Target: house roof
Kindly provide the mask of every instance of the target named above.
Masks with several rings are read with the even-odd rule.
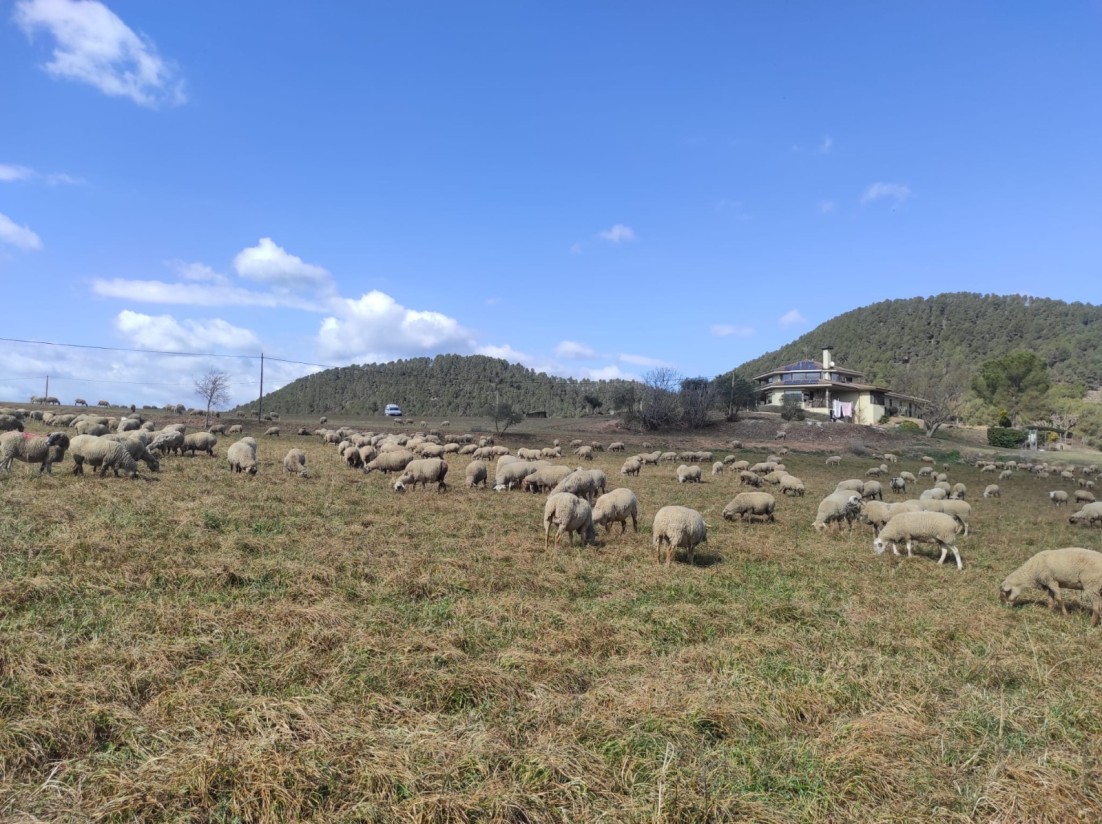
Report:
[[[862,372],[855,370],[839,367],[835,365],[828,367],[824,366],[821,362],[809,360],[802,360],[795,363],[786,365],[776,369],[771,370],[754,377],[753,380],[759,380],[774,375],[782,374],[790,372],[798,372],[815,371],[819,372],[826,371],[855,376],[864,376]]]

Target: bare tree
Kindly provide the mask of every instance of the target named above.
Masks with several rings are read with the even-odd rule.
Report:
[[[655,430],[670,427],[677,423],[680,416],[678,393],[682,379],[677,371],[667,367],[660,367],[651,370],[643,376],[642,396],[638,414],[638,418],[643,427],[648,430]]]
[[[194,381],[194,391],[206,402],[206,419],[205,426],[210,427],[210,415],[212,407],[216,407],[226,404],[230,398],[229,388],[230,384],[230,376],[226,373],[212,367],[201,377]]]
[[[967,376],[962,370],[951,367],[932,367],[913,367],[903,374],[897,384],[902,391],[915,397],[917,406],[925,425],[927,437],[932,437],[940,426],[958,417],[968,386]]]

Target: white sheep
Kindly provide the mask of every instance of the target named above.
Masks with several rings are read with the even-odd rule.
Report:
[[[707,542],[707,527],[700,513],[688,507],[672,505],[661,508],[656,514],[652,525],[653,543],[656,554],[656,559],[660,564],[665,550],[665,566],[671,565],[675,549],[682,548],[686,549],[689,565],[694,563],[695,550],[698,545]]]
[[[363,466],[363,474],[369,474],[374,471],[379,471],[386,475],[392,472],[402,472],[409,463],[415,459],[414,453],[404,448],[399,448],[380,452],[374,459]]]
[[[738,520],[752,521],[756,516],[768,522],[775,522],[774,512],[776,501],[773,495],[763,492],[744,492],[736,495],[722,511],[722,518],[729,521]]]
[[[712,468],[712,476],[723,474],[725,468],[725,464],[721,461],[717,462],[714,462]]]
[[[641,460],[637,457],[627,458],[622,466],[620,471],[622,475],[633,476],[639,476],[642,466]]]
[[[488,469],[486,462],[479,460],[472,460],[467,466],[465,472],[465,481],[468,488],[477,488],[480,484],[484,489],[487,485]]]
[[[1096,499],[1092,492],[1085,489],[1078,489],[1074,491],[1074,499],[1077,504],[1084,503],[1094,503]]]
[[[834,455],[826,458],[825,461],[826,466],[836,466],[840,465],[842,459],[841,456]]]
[[[143,439],[136,433],[131,432],[123,435],[118,434],[102,436],[109,440],[114,440],[122,444],[136,461],[143,461],[151,472],[158,472],[160,467],[158,458],[150,450]]]
[[[1097,626],[1102,618],[1102,553],[1080,547],[1068,547],[1038,552],[1008,576],[1000,585],[1000,599],[1014,605],[1024,589],[1033,588],[1043,589],[1047,593],[1051,610],[1058,605],[1065,617],[1068,613],[1060,592],[1061,588],[1085,591],[1091,602],[1091,626]]]
[[[1066,506],[1068,502],[1069,497],[1066,491],[1060,490],[1053,490],[1048,493],[1049,500],[1051,500],[1055,507]]]
[[[513,489],[519,487],[526,477],[538,471],[540,467],[535,463],[514,460],[513,462],[502,464],[499,461],[495,471],[495,489]]]
[[[804,483],[800,478],[787,474],[780,480],[780,491],[786,495],[803,497],[806,491]]]
[[[881,501],[870,501],[862,504],[861,517],[873,527],[874,538],[889,520],[895,515],[905,512],[923,511],[918,501],[905,501],[889,503]]]
[[[1000,487],[995,484],[991,484],[986,486],[983,493],[983,498],[987,499],[990,498],[1000,498],[1001,494]]]
[[[920,500],[919,503],[923,511],[938,512],[950,515],[959,523],[966,537],[969,533],[969,521],[971,513],[971,506],[966,501],[950,499],[942,500]]]
[[[564,532],[568,534],[568,541],[572,546],[574,533],[578,532],[580,543],[585,544],[595,544],[597,539],[590,505],[586,500],[567,492],[560,492],[551,494],[545,503],[543,519],[545,526],[545,552],[548,548],[550,531],[553,525],[558,527],[554,544],[557,548],[558,540]]]
[[[863,483],[861,495],[863,499],[870,500],[875,499],[883,501],[882,484],[878,481],[867,481]]]
[[[53,432],[47,436],[35,435],[18,431],[11,431],[0,435],[0,469],[10,472],[14,460],[39,465],[39,473],[52,474],[52,464],[63,460],[66,451],[70,446],[70,438],[64,432]]]
[[[573,454],[585,460],[593,461],[593,447],[589,445],[584,445],[575,449]]]
[[[197,432],[184,435],[183,449],[184,453],[190,451],[193,457],[196,451],[205,451],[208,455],[213,457],[214,453],[214,447],[217,443],[217,437],[207,432]]]
[[[302,450],[297,448],[293,448],[288,451],[283,460],[283,467],[285,472],[299,475],[303,477],[308,477],[308,473],[306,467],[306,453]]]
[[[630,516],[633,526],[633,531],[638,532],[637,520],[639,509],[637,497],[633,491],[627,488],[617,488],[599,497],[592,508],[592,518],[595,526],[604,526],[607,532],[611,531],[612,525],[619,522],[622,528],[621,535],[625,534],[627,521]]]
[[[601,470],[586,470],[580,468],[569,474],[558,484],[553,488],[552,493],[569,492],[590,501],[596,499],[598,490],[603,494],[606,490],[607,478]]]
[[[522,479],[521,484],[522,491],[539,492],[548,492],[553,489],[575,470],[569,467],[557,465],[541,466],[535,471]]]
[[[921,500],[944,500],[948,498],[946,491],[939,487],[933,487],[923,491],[918,498]]]
[[[230,445],[227,451],[227,458],[230,470],[235,473],[244,473],[256,475],[258,468],[255,444],[240,440]]]
[[[958,500],[962,500],[966,498],[967,492],[966,484],[957,482],[959,483],[954,484],[949,492],[949,497]]]
[[[819,504],[813,526],[816,530],[822,532],[832,523],[837,523],[845,520],[848,525],[852,525],[853,520],[859,515],[861,507],[861,496],[855,492],[847,490],[840,490],[826,496]]]
[[[689,482],[696,483],[700,483],[702,475],[700,466],[690,466],[683,464],[677,468],[677,477],[678,483],[684,483]]]
[[[1077,512],[1069,517],[1069,523],[1074,524],[1084,523],[1089,527],[1093,527],[1096,521],[1102,523],[1102,502],[1093,502],[1085,505]]]
[[[942,564],[951,550],[959,569],[963,568],[961,556],[955,544],[956,536],[960,530],[960,526],[956,519],[945,513],[924,511],[926,512],[902,512],[890,518],[874,540],[873,545],[876,554],[883,554],[888,543],[892,544],[893,554],[899,555],[897,544],[905,540],[908,557],[912,555],[912,547],[914,543],[935,543],[942,549],[938,564]]]
[[[440,457],[416,459],[408,463],[394,485],[395,491],[402,491],[411,486],[415,489],[419,483],[424,489],[431,483],[436,483],[438,493],[448,490],[445,480],[449,468],[447,463]]]
[[[276,426],[268,427],[264,433],[264,437],[276,437],[280,436],[280,427]]]
[[[101,477],[105,477],[108,469],[112,469],[118,478],[120,468],[130,478],[138,478],[138,468],[135,460],[121,443],[96,436],[81,435],[73,438],[70,449],[75,465],[74,474],[84,475],[83,464],[87,462],[95,474],[97,467]]]

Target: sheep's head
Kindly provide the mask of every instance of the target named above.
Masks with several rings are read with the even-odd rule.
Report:
[[[884,554],[883,553],[886,549],[886,543],[879,537],[873,540],[873,547],[876,555]]]
[[[1010,604],[1014,604],[1018,598],[1021,592],[1021,586],[1008,586],[1005,582],[1000,588],[1000,600]]]

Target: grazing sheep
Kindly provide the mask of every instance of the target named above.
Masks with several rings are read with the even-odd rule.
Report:
[[[557,548],[558,540],[564,532],[568,535],[568,543],[573,546],[573,533],[578,533],[581,544],[595,544],[597,539],[593,521],[591,505],[585,500],[568,492],[560,492],[551,494],[545,503],[543,519],[545,526],[545,552],[548,548],[550,531],[553,525],[558,527],[554,544]]]
[[[863,499],[870,500],[874,499],[883,501],[882,485],[877,481],[866,481],[863,485],[861,495]]]
[[[1013,474],[1012,470],[1007,469],[1000,472],[998,476],[999,480],[1005,480],[1011,478]]]
[[[1066,506],[1068,502],[1069,497],[1066,491],[1060,490],[1053,490],[1048,493],[1049,498],[1053,503],[1055,507]]]
[[[214,424],[209,427],[207,431],[212,434],[218,435],[226,433],[226,424]]]
[[[0,469],[10,472],[14,460],[32,464],[40,464],[39,473],[52,474],[52,464],[62,461],[66,451],[70,446],[70,438],[64,432],[53,432],[47,436],[35,435],[18,431],[13,431],[0,435]]]
[[[280,427],[276,426],[268,427],[264,433],[264,437],[276,437],[280,436]]]
[[[780,430],[774,435],[774,440],[785,440],[787,434],[785,430]]]
[[[413,452],[403,448],[380,452],[373,460],[363,466],[363,474],[369,474],[373,471],[379,471],[386,475],[392,472],[402,472],[408,464],[416,458]]]
[[[197,450],[206,452],[209,456],[213,457],[214,453],[214,448],[217,443],[217,437],[207,432],[197,432],[185,435],[183,445],[183,451],[186,452],[190,451],[193,457]]]
[[[480,460],[472,460],[465,469],[465,481],[468,488],[476,488],[481,484],[484,489],[488,484],[488,468],[486,463]]]
[[[955,483],[949,492],[949,498],[957,500],[962,500],[966,498],[967,492],[967,488],[965,484],[961,483]]]
[[[1067,616],[1067,609],[1061,596],[1061,588],[1084,591],[1091,600],[1091,626],[1097,626],[1102,618],[1102,553],[1080,547],[1068,547],[1059,549],[1041,551],[1035,554],[1006,578],[1000,586],[1000,600],[1013,605],[1025,589],[1035,588],[1044,590],[1048,596],[1050,610],[1059,606],[1063,615]]]
[[[235,424],[229,426],[226,430],[225,434],[240,434],[243,430],[243,426],[239,424]],[[213,431],[213,427],[209,431]]]
[[[537,460],[541,458],[541,451],[538,449],[518,448],[516,452],[516,457],[522,460]]]
[[[13,431],[24,432],[24,426],[23,421],[13,415],[5,414],[0,414],[0,432]]]
[[[918,498],[921,500],[944,500],[948,498],[946,491],[939,487],[933,487],[923,491]]]
[[[622,452],[626,450],[626,445],[622,442],[614,441],[609,444],[608,449],[609,452]]]
[[[540,467],[538,464],[515,460],[512,462],[503,464],[499,462],[495,472],[495,489],[506,490],[518,488],[526,477],[538,471]]]
[[[184,444],[184,434],[176,431],[162,431],[156,435],[148,447],[151,452],[158,452],[163,456],[170,453],[179,454],[182,452]]]
[[[906,490],[906,480],[901,476],[891,477],[889,481],[889,489],[894,493],[901,494],[905,494]]]
[[[622,475],[639,476],[642,467],[642,463],[637,457],[633,457],[626,460],[622,466],[620,471]]]
[[[700,466],[688,466],[682,463],[677,470],[677,477],[678,483],[684,483],[689,482],[696,483],[700,483],[702,475]]]
[[[712,476],[723,474],[725,468],[725,464],[721,461],[719,462],[714,462],[712,468]]]
[[[695,510],[682,506],[665,506],[656,513],[652,526],[653,542],[656,554],[656,559],[660,564],[665,550],[665,566],[671,565],[675,549],[682,548],[686,550],[688,563],[693,565],[696,546],[707,542],[707,527],[701,514]]]
[[[1069,517],[1069,523],[1074,524],[1084,523],[1089,527],[1093,527],[1096,521],[1102,524],[1102,502],[1093,502],[1085,505],[1080,510]]]
[[[923,477],[925,478],[933,476],[934,472],[932,468],[928,466],[923,466],[925,467],[920,468],[918,474],[919,477]]]
[[[780,482],[780,491],[786,495],[803,497],[806,490],[804,483],[801,479],[791,475],[785,475]]]
[[[901,471],[898,476],[903,479],[907,483],[913,484],[917,482],[916,478],[914,474],[908,471]]]
[[[858,479],[849,479],[840,482],[836,485],[835,492],[848,491],[855,492],[859,494],[863,494],[865,481]]]
[[[123,445],[135,460],[144,462],[149,470],[153,472],[158,472],[160,467],[158,458],[151,451],[144,441],[132,432],[126,435],[111,435],[103,436],[110,440],[115,440]]]
[[[862,505],[861,517],[872,526],[875,538],[883,527],[893,516],[903,512],[923,511],[917,501],[908,501],[889,503],[878,501],[870,501]]]
[[[255,475],[258,469],[255,445],[244,440],[240,440],[230,445],[227,451],[227,457],[230,470],[236,473],[244,472],[251,475]]]
[[[986,486],[983,493],[983,498],[1000,498],[1001,496],[1000,487],[995,484],[991,484]]]
[[[557,465],[545,465],[523,478],[520,484],[522,491],[536,492],[549,492],[554,489],[569,475],[574,471],[571,467]]]
[[[740,485],[747,485],[755,487],[760,487],[762,483],[762,480],[760,476],[747,470],[743,470],[739,472],[739,481]]]
[[[882,554],[891,542],[893,554],[899,555],[897,544],[905,540],[908,557],[912,555],[912,547],[914,543],[935,543],[942,549],[938,564],[942,564],[951,550],[959,569],[963,568],[961,556],[955,544],[956,536],[960,529],[958,522],[950,515],[938,512],[903,512],[890,518],[874,540],[873,545],[876,554]]]
[[[443,459],[437,457],[416,459],[408,463],[403,472],[393,486],[396,491],[402,492],[409,487],[416,488],[419,483],[424,489],[431,483],[436,483],[438,492],[447,491],[447,485],[445,481],[449,466]]]
[[[865,473],[865,477],[874,477],[879,478],[885,472],[879,467],[873,467],[868,469]]]
[[[819,504],[813,526],[817,531],[822,532],[832,523],[839,523],[844,519],[848,527],[859,516],[861,509],[861,496],[855,492],[846,490],[840,490],[826,496]]]
[[[120,468],[131,479],[138,477],[137,463],[121,443],[96,436],[78,435],[72,441],[70,452],[75,463],[74,474],[84,475],[83,463],[87,462],[95,475],[97,468],[101,477],[105,477],[108,469],[112,469],[118,478]]]
[[[75,406],[88,406],[88,401],[82,398],[77,398],[73,401]]]
[[[1091,492],[1084,489],[1078,489],[1074,491],[1074,499],[1077,504],[1084,503],[1091,503],[1095,502],[1096,498]]]
[[[722,518],[729,521],[738,520],[752,521],[756,516],[768,522],[775,522],[774,512],[776,501],[773,495],[763,492],[745,492],[737,494],[722,511]]]
[[[605,474],[599,470],[590,470],[578,469],[568,475],[557,485],[553,488],[552,493],[563,492],[569,492],[590,501],[595,499],[598,491],[605,493],[607,480]]]
[[[303,477],[308,477],[308,473],[306,467],[306,453],[302,450],[297,448],[293,448],[288,451],[283,460],[283,467],[285,472],[299,475]]]
[[[969,523],[971,512],[971,506],[965,501],[952,499],[944,500],[922,500],[918,502],[921,506],[922,511],[938,512],[952,516],[962,528],[965,536],[969,535]]]
[[[883,453],[882,460],[889,463],[894,463],[899,460],[897,456],[891,453]]]
[[[626,534],[626,524],[629,516],[633,525],[633,531],[638,532],[637,521],[639,507],[637,497],[633,491],[627,488],[617,488],[599,497],[591,510],[594,526],[604,526],[609,533],[613,524],[619,522],[622,528],[621,535]]]
[[[584,445],[575,449],[573,454],[585,460],[592,461],[593,459],[593,447],[589,445]]]
[[[835,456],[830,456],[825,459],[826,466],[836,466],[840,465],[842,459],[841,456],[833,455]]]

